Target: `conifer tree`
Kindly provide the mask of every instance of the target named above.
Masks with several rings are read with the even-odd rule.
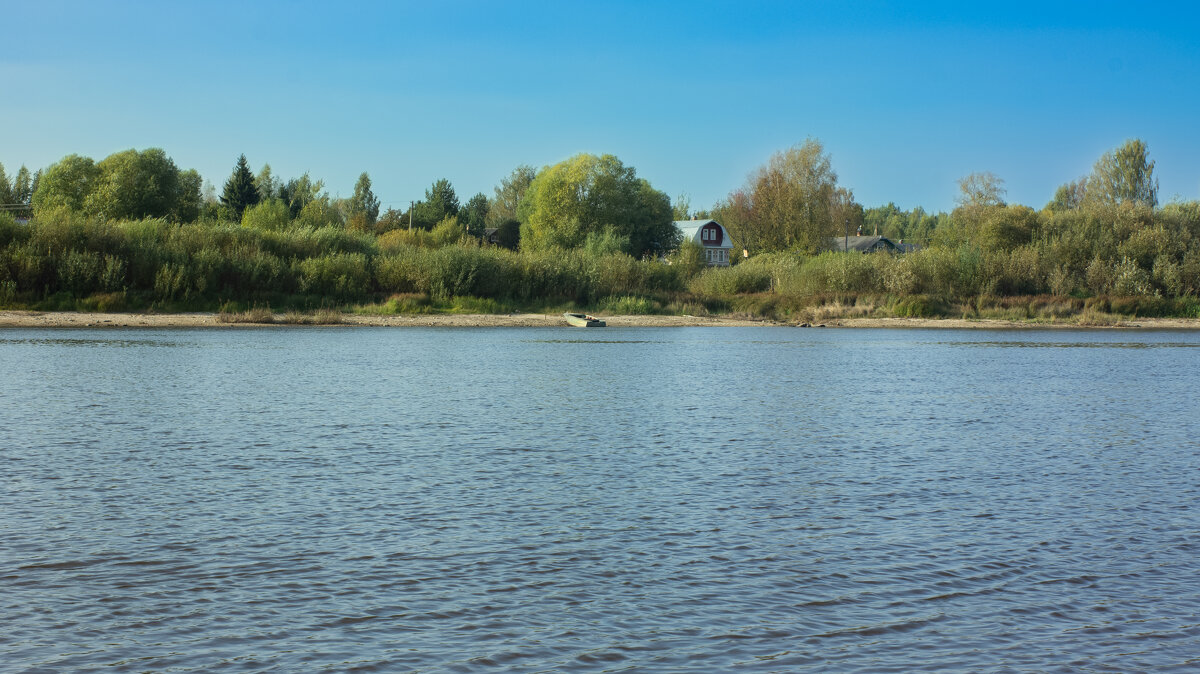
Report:
[[[367,173],[363,172],[356,183],[353,195],[349,201],[350,218],[361,219],[365,227],[372,227],[377,222],[380,206],[380,200],[373,194],[371,181]]]
[[[246,158],[243,153],[239,158],[230,179],[225,183],[221,201],[239,222],[245,209],[256,204],[260,201],[260,196],[255,184],[254,176],[249,170]]]
[[[3,164],[0,162],[0,206],[12,205],[17,203],[10,181],[5,172]]]

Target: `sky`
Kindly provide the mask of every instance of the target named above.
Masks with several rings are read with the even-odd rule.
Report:
[[[1200,199],[1200,2],[812,2],[592,1],[259,2],[2,0],[7,27],[0,51],[0,160],[11,175],[22,164],[37,170],[73,153],[97,159],[128,148],[162,147],[181,168],[195,168],[219,190],[243,152],[256,173],[265,162],[284,180],[308,172],[336,196],[350,196],[359,173],[368,172],[383,204],[403,209],[439,178],[449,178],[463,202],[478,191],[486,194],[517,165],[548,166],[581,152],[615,155],[671,198],[686,194],[693,208],[708,208],[740,186],[774,154],[813,137],[822,143],[840,180],[865,207],[887,204],[937,211],[953,209],[958,177],[987,170],[1004,179],[1009,202],[1042,207],[1059,185],[1087,174],[1101,155],[1133,137],[1146,141],[1160,185],[1160,201]]]

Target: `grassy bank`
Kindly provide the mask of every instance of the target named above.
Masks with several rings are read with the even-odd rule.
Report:
[[[1111,213],[1112,222],[1051,213],[1023,245],[982,247],[962,240],[904,255],[820,254],[812,257],[788,253],[761,254],[728,268],[706,268],[694,250],[684,249],[669,261],[640,260],[604,247],[522,252],[482,244],[452,226],[417,232],[358,233],[335,227],[265,230],[228,223],[173,224],[162,220],[101,221],[58,210],[24,225],[0,215],[0,308],[84,312],[216,312],[233,322],[268,313],[295,322],[328,322],[338,313],[368,315],[551,313],[578,309],[609,315],[720,315],[802,323],[848,318],[970,318],[1049,322],[1111,322],[1122,317],[1200,317],[1200,251],[1194,234],[1198,218],[1168,210],[1128,209]]]

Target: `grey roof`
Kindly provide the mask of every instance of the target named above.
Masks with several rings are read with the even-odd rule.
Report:
[[[832,250],[842,252],[869,252],[876,250],[901,251],[900,246],[883,236],[837,236],[831,238]]]
[[[717,221],[710,219],[703,220],[688,220],[674,221],[674,225],[680,232],[684,240],[690,239],[708,247],[717,248],[732,248],[728,231]],[[716,246],[702,242],[697,239],[700,229],[710,223],[715,224],[721,228],[723,234],[722,243]]]

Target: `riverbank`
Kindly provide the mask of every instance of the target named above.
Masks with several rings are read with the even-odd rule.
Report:
[[[265,325],[267,320],[251,321],[243,317],[209,313],[152,314],[144,313],[104,313],[0,311],[0,328],[123,328],[134,327],[157,328],[245,327]],[[841,318],[818,324],[803,324],[809,327],[985,329],[1072,328],[1151,329],[1200,329],[1200,319],[1178,318],[1139,318],[1117,319],[1103,323],[1024,321],[988,319],[934,318]],[[515,313],[511,314],[428,314],[380,315],[336,314],[324,323],[352,326],[407,327],[566,327],[560,314]],[[625,315],[603,317],[611,327],[699,327],[796,326],[792,323],[717,316]],[[315,322],[302,315],[276,314],[269,320],[272,325],[309,324]]]

